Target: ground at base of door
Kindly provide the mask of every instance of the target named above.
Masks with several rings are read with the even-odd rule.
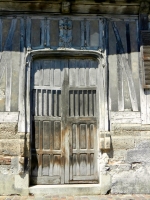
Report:
[[[135,194],[129,195],[131,194],[126,195],[122,195],[120,194],[118,195],[91,195],[85,196],[87,195],[81,196],[61,196],[57,195],[53,196],[48,195],[42,196],[20,196],[16,195],[8,196],[0,196],[0,200],[121,200],[150,200],[150,194]]]

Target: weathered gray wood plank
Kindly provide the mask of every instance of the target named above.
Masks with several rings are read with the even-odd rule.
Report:
[[[20,23],[20,34],[21,32],[20,37],[20,62],[19,79],[19,92],[18,105],[18,109],[20,113],[19,114],[18,131],[21,132],[25,132],[25,75],[24,77],[25,71],[25,41],[24,43],[25,39],[25,26],[24,19],[21,18]]]
[[[109,40],[109,55],[108,59],[109,67],[109,93],[111,102],[110,103],[110,110],[114,111],[118,111],[118,83],[117,68],[117,64],[116,47],[116,43],[114,43],[115,39],[115,36],[114,36],[112,27],[110,21],[109,23],[109,38],[108,36]]]
[[[133,111],[138,111],[138,108],[136,95],[135,91],[134,84],[132,76],[132,73],[127,60],[126,56],[123,54],[125,54],[121,39],[120,35],[115,23],[113,21],[112,24],[114,32],[118,45],[118,46],[120,50],[121,55],[122,53],[122,64],[126,73],[128,84],[130,96],[132,107]]]

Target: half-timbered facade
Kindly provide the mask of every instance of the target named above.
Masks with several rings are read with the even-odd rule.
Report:
[[[114,193],[150,193],[150,76],[149,51],[150,45],[149,2],[133,1],[77,1],[52,1],[0,1],[0,180],[0,195],[37,193],[52,194],[58,191],[62,194],[105,194],[109,192]]]

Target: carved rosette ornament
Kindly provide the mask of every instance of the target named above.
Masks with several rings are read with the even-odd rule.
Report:
[[[72,21],[70,19],[66,18],[62,19],[59,22],[59,47],[64,48],[71,48],[72,44]]]

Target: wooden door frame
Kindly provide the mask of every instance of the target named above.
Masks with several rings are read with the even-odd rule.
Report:
[[[98,102],[99,108],[99,115],[97,123],[98,130],[97,131],[97,138],[99,138],[99,133],[101,131],[108,131],[108,102],[107,73],[107,64],[104,68],[103,62],[104,62],[102,53],[100,51],[84,50],[66,50],[62,49],[58,50],[51,50],[39,49],[41,50],[37,50],[29,51],[27,54],[26,59],[26,63],[25,76],[23,81],[25,88],[25,96],[24,94],[25,100],[25,110],[20,113],[25,123],[22,125],[25,127],[22,127],[25,131],[31,135],[31,107],[31,97],[30,93],[31,83],[31,67],[34,59],[41,58],[45,58],[60,57],[65,58],[70,57],[74,58],[78,57],[82,58],[83,57],[92,58],[96,58],[98,61],[98,83],[97,83],[99,90],[99,104]],[[99,139],[97,141],[97,152],[99,149]],[[29,159],[29,169],[31,166],[31,157]],[[99,169],[99,167],[96,168]],[[98,161],[97,164],[98,166]],[[31,156],[31,152],[30,155]]]

